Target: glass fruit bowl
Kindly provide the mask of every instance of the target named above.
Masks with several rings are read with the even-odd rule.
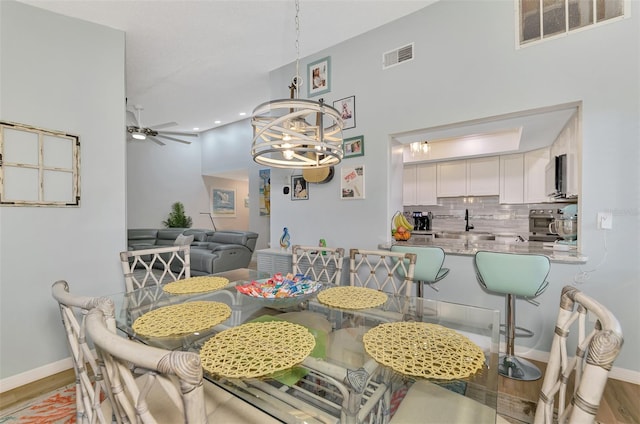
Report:
[[[277,274],[270,278],[253,281],[249,283],[237,285],[236,288],[241,294],[252,301],[258,302],[266,307],[277,308],[284,308],[291,307],[314,297],[322,287],[322,283],[313,281],[308,277],[300,275],[293,276],[288,275],[284,278],[281,274]]]

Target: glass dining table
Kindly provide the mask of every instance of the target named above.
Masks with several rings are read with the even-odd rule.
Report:
[[[301,302],[276,307],[241,293],[234,286],[272,276],[252,269],[238,269],[214,275],[228,279],[229,284],[215,291],[177,295],[165,292],[162,286],[153,286],[109,296],[115,302],[117,328],[127,336],[142,343],[166,349],[200,352],[207,340],[224,331],[251,322],[288,321],[305,326],[314,337],[316,343],[312,353],[290,370],[256,378],[231,378],[205,371],[206,379],[277,419],[287,423],[338,423],[393,422],[394,413],[408,407],[412,386],[418,382],[442,389],[456,402],[472,403],[482,410],[484,422],[495,422],[497,405],[499,328],[500,311],[461,304],[388,294],[385,302],[379,306],[361,309],[347,309],[328,306],[320,302],[315,296]],[[451,330],[482,350],[484,359],[478,370],[467,376],[421,376],[381,362],[369,355],[362,338],[371,330],[385,323],[428,323]],[[227,319],[207,330],[169,337],[147,337],[133,330],[133,324],[140,316],[160,308],[195,301],[210,301],[225,303],[232,311]],[[392,357],[401,344],[382,343]],[[429,411],[414,411],[420,415],[420,422],[429,422]]]

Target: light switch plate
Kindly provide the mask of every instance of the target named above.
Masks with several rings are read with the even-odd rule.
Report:
[[[608,229],[608,230],[612,229],[612,213],[608,212],[599,212],[597,215],[597,228],[600,229]]]

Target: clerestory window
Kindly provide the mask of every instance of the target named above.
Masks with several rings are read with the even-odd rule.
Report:
[[[629,0],[516,0],[519,35],[519,46],[523,46],[574,31],[624,18],[629,14]]]

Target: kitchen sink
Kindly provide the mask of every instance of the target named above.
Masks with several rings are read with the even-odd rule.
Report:
[[[495,240],[495,235],[490,233],[474,232],[464,232],[448,231],[446,232],[437,232],[434,234],[435,238],[446,239],[457,239],[471,241],[491,240]]]

